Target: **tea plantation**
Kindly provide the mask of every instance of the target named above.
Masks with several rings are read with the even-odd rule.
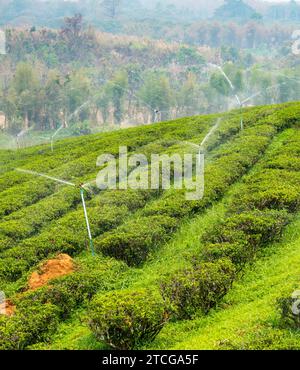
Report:
[[[136,128],[57,141],[54,152],[46,145],[14,151],[0,151],[0,289],[15,308],[12,316],[0,315],[0,349],[275,349],[300,349],[300,318],[290,310],[296,301],[292,295],[300,286],[300,102],[281,105],[248,108],[243,111],[244,130],[240,130],[241,111],[234,111],[223,114],[187,118]],[[79,184],[95,179],[99,170],[96,166],[96,158],[105,152],[118,156],[120,146],[127,146],[130,153],[145,154],[149,159],[152,153],[162,154],[191,153],[189,142],[199,144],[218,120],[220,125],[208,139],[206,149],[204,197],[200,200],[186,200],[185,191],[172,188],[165,190],[95,190],[95,194],[87,194],[87,204],[96,254],[91,256],[79,190],[42,178],[18,172],[16,168],[40,172]],[[29,289],[28,282],[33,272],[40,270],[44,263],[62,253],[73,257],[75,272],[55,279],[37,289]]]

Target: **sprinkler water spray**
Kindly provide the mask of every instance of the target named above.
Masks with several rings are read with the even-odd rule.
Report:
[[[54,139],[59,132],[64,128],[64,127],[63,123],[55,132],[51,137],[50,139],[51,145],[51,150],[53,153],[54,149]]]
[[[206,153],[205,146],[206,142],[208,141],[210,137],[215,131],[219,126],[221,121],[221,117],[220,119],[219,117],[215,125],[213,126],[205,137],[200,144],[200,145],[190,142],[184,141],[179,141],[180,144],[183,144],[188,145],[198,150],[198,164],[201,170],[201,193],[203,197],[205,188],[204,190],[205,184],[204,186],[205,166],[205,151]]]
[[[211,63],[207,63],[207,65],[211,66],[218,69],[224,77],[228,83],[233,93],[238,105],[241,110],[243,106],[243,103],[239,97],[236,93],[234,85],[227,74],[226,74],[224,70],[221,66]],[[243,121],[243,118],[241,118],[241,120],[240,125],[242,131],[244,127]]]
[[[33,128],[33,126],[30,127],[25,129],[24,129],[17,134],[16,137],[17,149],[20,149],[20,139],[25,136],[25,134],[32,130]]]
[[[55,182],[70,186],[77,188],[79,188],[80,192],[81,199],[83,207],[86,224],[89,241],[90,247],[91,252],[94,257],[95,253],[93,240],[90,225],[86,206],[85,197],[85,192],[90,192],[90,188],[92,182],[84,183],[77,185],[71,182],[56,178],[56,177],[49,176],[45,174],[36,172],[34,171],[22,169],[17,168],[16,171],[28,174],[35,176],[46,178]]]

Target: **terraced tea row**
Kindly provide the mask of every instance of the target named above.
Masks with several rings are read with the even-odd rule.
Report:
[[[244,131],[237,135],[240,117],[231,117],[220,126],[220,133],[213,138],[210,155],[206,169],[206,186],[204,198],[200,201],[186,201],[184,191],[168,191],[161,193],[144,191],[104,192],[88,202],[93,232],[96,237],[97,258],[85,257],[86,238],[81,209],[71,212],[43,228],[41,234],[24,241],[1,254],[1,286],[12,292],[18,287],[20,292],[25,289],[29,269],[44,259],[61,252],[77,255],[78,266],[75,272],[69,276],[51,282],[51,286],[9,297],[18,306],[14,317],[0,319],[0,348],[11,349],[22,348],[48,340],[56,330],[59,322],[64,321],[73,310],[88,302],[95,296],[89,308],[90,326],[96,337],[107,345],[119,348],[134,348],[152,340],[169,320],[180,320],[192,317],[196,313],[206,313],[220,301],[246,262],[254,258],[256,251],[281,234],[291,215],[299,209],[299,199],[294,189],[299,188],[298,162],[299,138],[297,129],[288,129],[277,138],[278,132],[297,124],[300,110],[300,106],[295,104],[248,111]],[[153,252],[158,256],[160,248],[186,220],[195,216],[220,200],[233,184],[250,171],[250,173],[232,196],[225,219],[215,224],[211,231],[203,236],[198,255],[194,257],[192,267],[169,273],[166,265],[162,277],[151,286],[140,284],[141,288],[131,287],[132,271],[136,271],[136,277],[142,277],[142,269],[132,269],[128,266],[142,265]],[[183,124],[174,137],[170,131],[161,139],[174,145],[179,140],[201,139],[202,131],[187,134]],[[287,179],[287,192],[282,191],[279,176],[285,175]],[[21,220],[21,211],[10,214],[17,219],[6,217],[6,222]],[[151,153],[158,143],[151,143],[146,150],[146,154]],[[258,197],[248,199],[246,195],[254,189]],[[168,145],[160,150],[173,151],[172,146]],[[43,214],[41,225],[45,225],[48,221]],[[24,232],[25,239],[33,224],[29,223],[29,229]],[[293,163],[286,160],[286,155],[294,158]],[[20,279],[13,289],[10,283]],[[253,202],[258,205],[254,211],[251,207]],[[113,258],[103,257],[102,253]],[[181,146],[180,150],[187,150]]]

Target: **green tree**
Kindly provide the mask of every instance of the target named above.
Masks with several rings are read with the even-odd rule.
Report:
[[[89,78],[83,69],[75,71],[72,75],[68,76],[64,84],[63,93],[63,110],[65,118],[64,118],[66,125],[68,125],[68,121],[71,116],[71,121],[75,119],[83,120],[87,119],[88,112],[87,108],[91,99],[90,94],[91,82]]]
[[[229,96],[231,91],[230,84],[229,86],[228,82],[222,74],[218,72],[219,73],[213,73],[210,78],[210,86],[215,89],[218,93],[225,96]]]
[[[126,91],[128,88],[128,75],[126,71],[121,71],[117,72],[113,79],[108,83],[107,91],[111,98],[111,101],[114,107],[114,117],[117,124],[121,124],[124,109],[123,104],[124,106],[124,99],[126,95]]]
[[[140,90],[139,93],[140,98],[146,103],[147,103],[148,107],[152,109],[152,121],[154,121],[156,115],[155,110],[161,111],[162,119],[164,120],[168,118],[168,113],[172,105],[174,98],[170,85],[169,79],[165,76],[158,75],[154,73],[150,73],[145,79],[145,83]]]
[[[106,84],[99,92],[95,100],[95,103],[96,109],[101,111],[104,123],[106,123],[108,118],[109,112],[109,108],[111,96],[110,95],[109,86]]]
[[[200,95],[199,87],[198,85],[196,76],[194,74],[190,73],[187,77],[186,81],[185,81],[179,94],[179,104],[187,115],[191,115],[197,113],[195,112],[199,112],[199,93]]]
[[[26,63],[19,63],[17,67],[14,79],[12,84],[13,88],[16,98],[16,103],[19,111],[23,118],[23,125],[26,130],[29,127],[30,119],[33,118],[36,111],[36,102],[39,85],[38,79],[36,74],[33,68],[30,64]]]
[[[49,72],[48,79],[46,83],[44,91],[45,103],[45,113],[50,129],[54,129],[61,124],[61,114],[63,110],[63,99],[64,101],[63,92],[63,88],[60,83],[59,76],[58,72],[53,70]]]

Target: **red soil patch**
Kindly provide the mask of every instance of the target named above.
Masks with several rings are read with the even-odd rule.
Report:
[[[13,316],[16,310],[16,308],[12,303],[11,301],[7,300],[4,303],[0,304],[0,314],[2,314],[11,317],[9,316]]]
[[[33,272],[28,281],[29,290],[34,290],[41,287],[46,285],[50,280],[70,274],[74,272],[75,268],[74,263],[71,257],[66,254],[60,254],[54,259],[49,260],[42,265],[39,272]]]

